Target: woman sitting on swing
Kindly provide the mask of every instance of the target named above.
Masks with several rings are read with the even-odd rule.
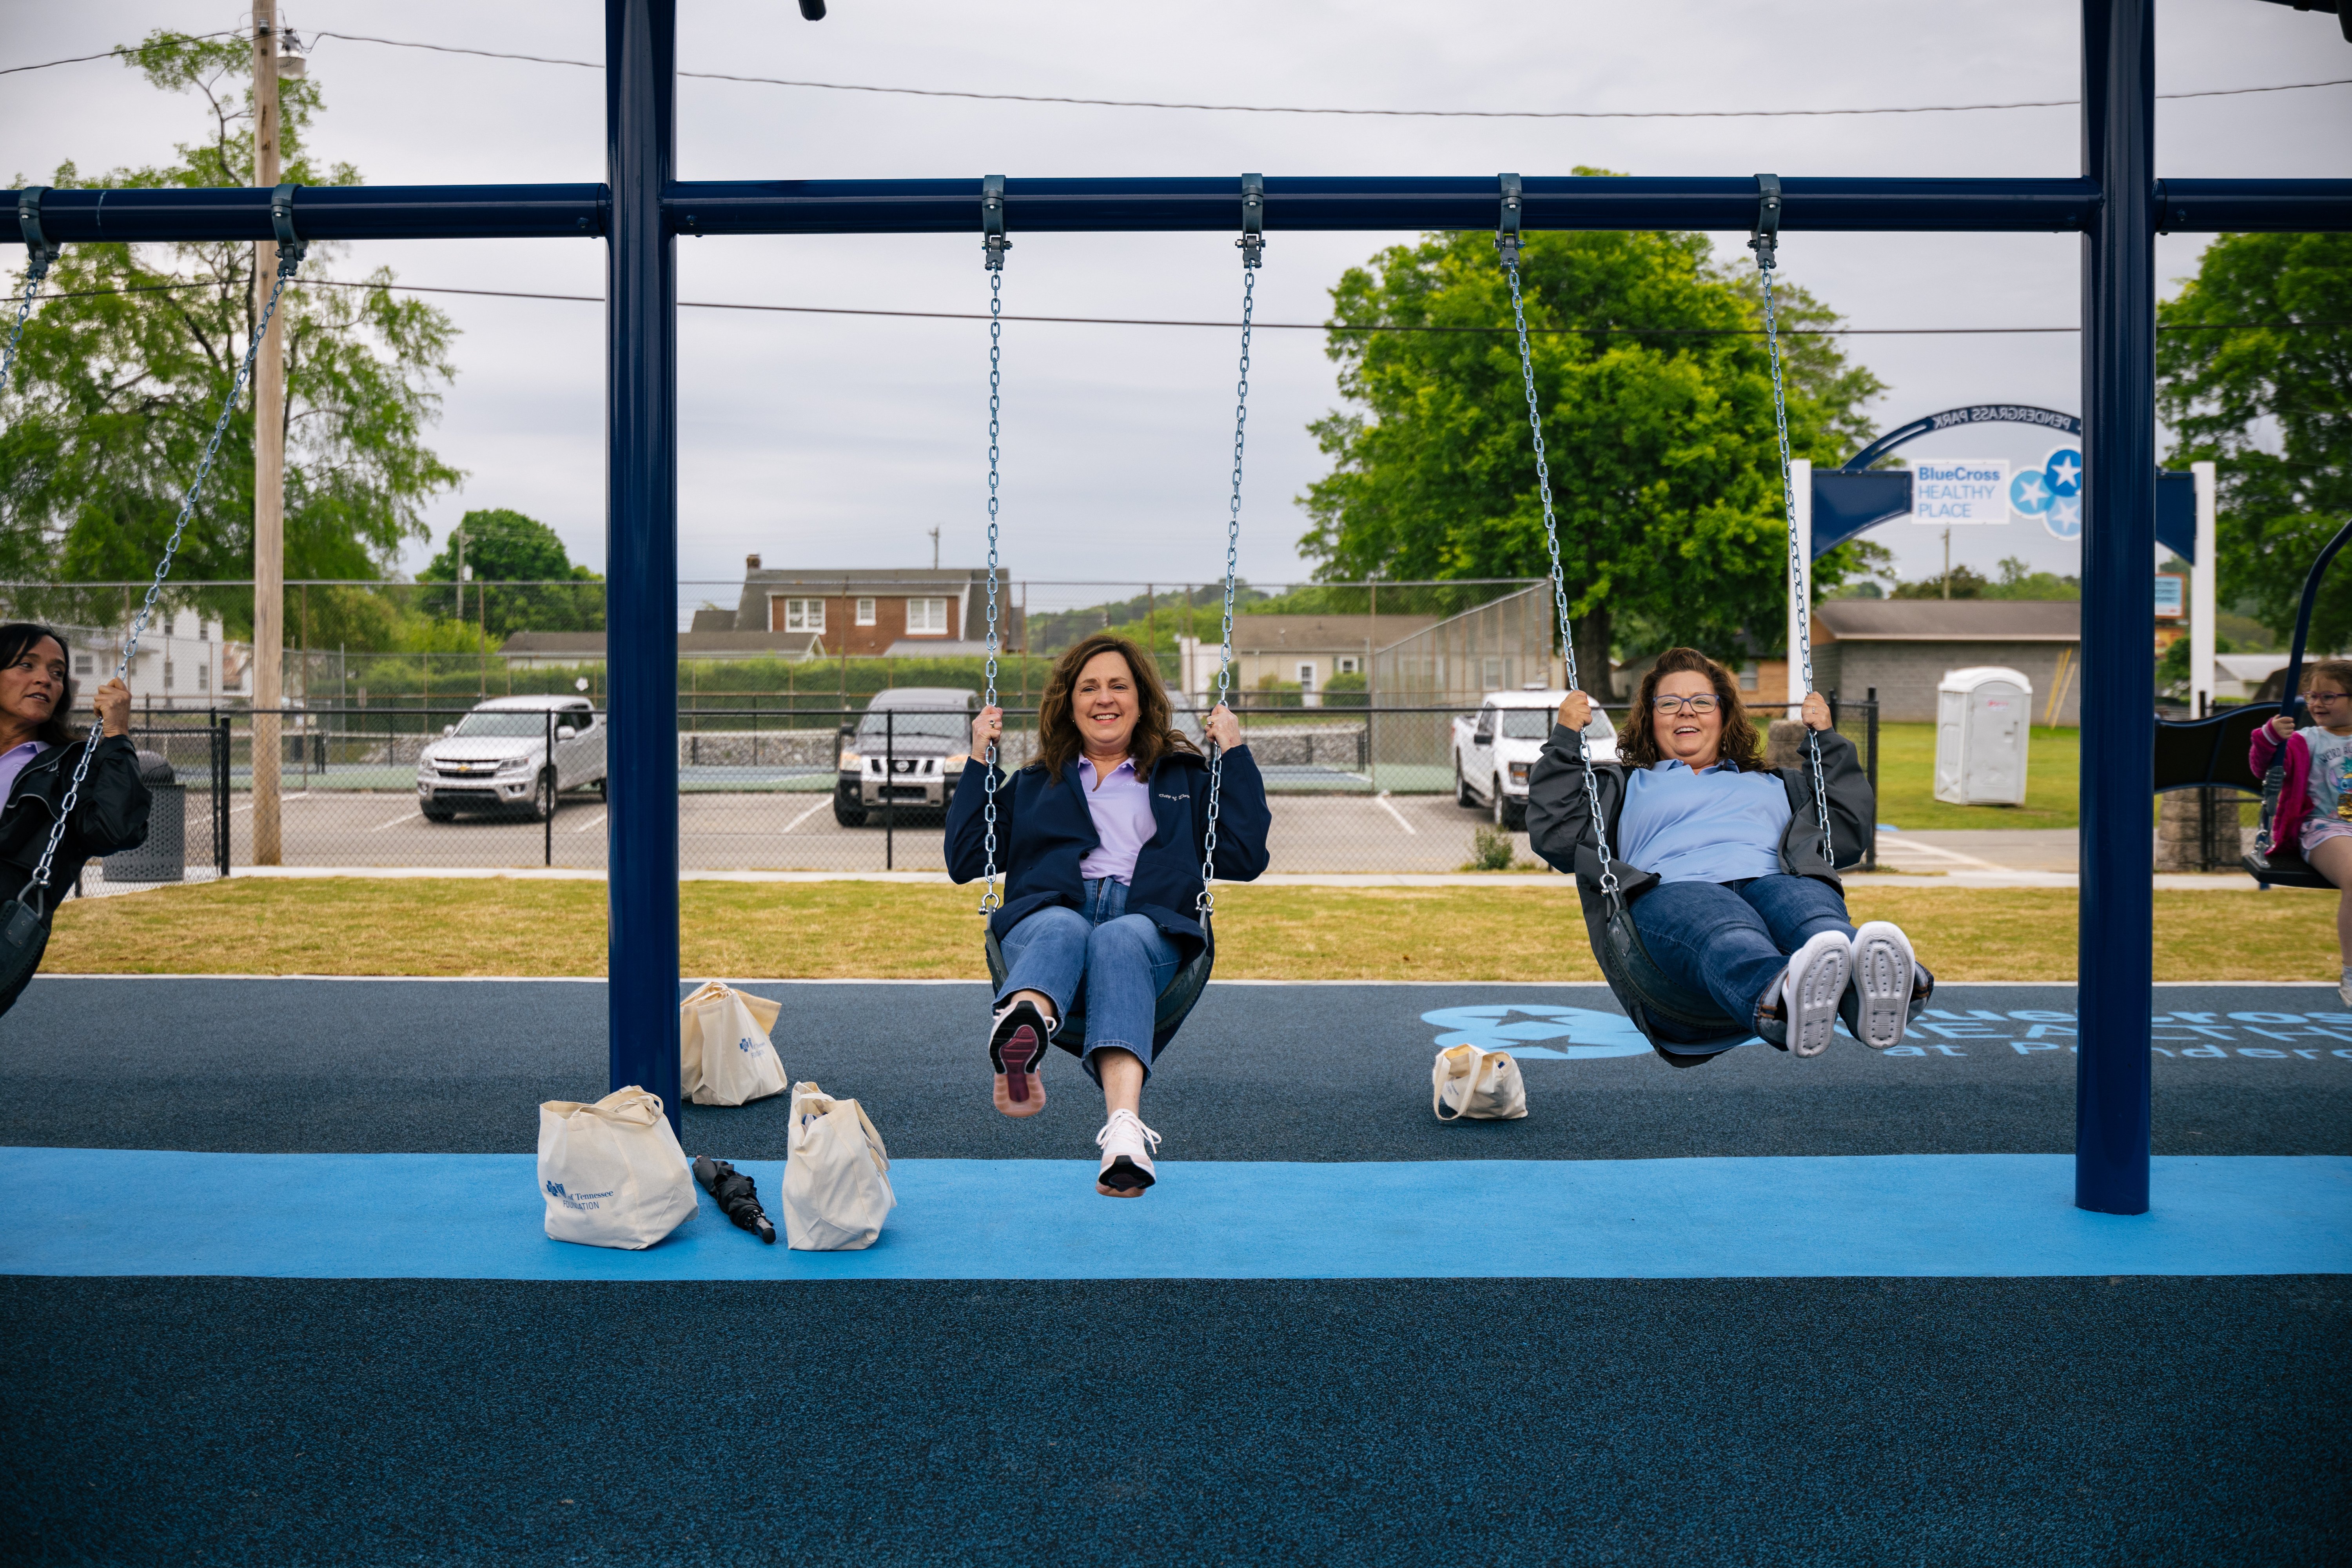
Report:
[[[46,909],[53,911],[61,891],[73,886],[87,859],[138,846],[144,841],[151,803],[132,742],[127,738],[131,696],[120,679],[108,680],[94,692],[91,706],[102,731],[43,886],[31,888],[85,746],[92,743],[75,729],[68,651],[62,635],[45,626],[21,622],[0,625],[0,900],[16,900],[37,891]],[[0,997],[0,1013],[14,1005],[23,982]]]
[[[1097,1191],[1105,1196],[1139,1197],[1156,1179],[1150,1150],[1160,1138],[1139,1120],[1140,1094],[1154,1061],[1156,1001],[1181,967],[1204,948],[1208,935],[1194,917],[1201,893],[1209,802],[1210,763],[1173,723],[1170,700],[1151,659],[1121,637],[1098,633],[1069,649],[1055,667],[1040,705],[1037,759],[1008,779],[992,766],[1005,901],[990,918],[1009,970],[996,997],[989,1047],[996,1110],[1017,1118],[1044,1110],[1043,1059],[1048,1042],[1076,1055],[1102,1089],[1106,1107]],[[1269,814],[1262,780],[1234,716],[1222,703],[1208,716],[1206,734],[1223,754],[1214,873],[1221,879],[1252,880],[1265,869]],[[947,814],[945,857],[957,882],[982,877],[986,867],[985,783],[967,767]],[[973,720],[971,757],[984,759],[1002,735],[1002,708],[990,706]],[[1084,1016],[1084,1041],[1055,1037],[1076,1004]]]
[[[1751,1021],[1756,1035],[1802,1058],[1822,1052],[1841,1015],[1862,1042],[1883,1050],[1901,1041],[1916,977],[1910,941],[1891,922],[1850,923],[1829,845],[1823,845],[1810,763],[1771,772],[1730,672],[1697,650],[1679,647],[1664,653],[1646,677],[1617,739],[1622,762],[1597,763],[1592,780],[1633,922],[1652,962],[1692,995],[1708,997],[1727,1018]],[[1590,697],[1571,690],[1531,777],[1528,816],[1531,845],[1549,863],[1597,889],[1601,872],[1579,735],[1592,716]],[[1851,742],[1832,730],[1828,702],[1817,692],[1804,699],[1802,721],[1816,734],[1832,832],[1846,864],[1860,858],[1875,799]],[[1702,1057],[1725,1047],[1677,1039],[1675,1026],[1661,1020],[1657,1043],[1667,1054]]]

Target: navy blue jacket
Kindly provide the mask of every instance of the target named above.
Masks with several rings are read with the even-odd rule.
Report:
[[[1055,781],[1035,763],[1007,779],[997,770],[997,864],[1005,879],[1004,904],[991,918],[991,930],[1001,940],[1026,915],[1047,905],[1083,908],[1085,889],[1079,863],[1100,845],[1075,759]],[[1127,912],[1150,918],[1188,962],[1204,944],[1204,934],[1194,918],[1201,891],[1209,777],[1206,759],[1182,752],[1163,755],[1147,783],[1158,830],[1139,854],[1126,904]],[[1246,747],[1223,752],[1215,868],[1220,880],[1252,881],[1266,869],[1270,816],[1261,773]],[[985,862],[984,779],[969,766],[954,793],[945,825],[945,850],[950,875],[961,884],[982,877]]]

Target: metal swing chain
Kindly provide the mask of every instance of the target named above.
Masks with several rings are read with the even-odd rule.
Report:
[[[1002,246],[989,247],[991,294],[989,400],[988,550],[987,631],[983,707],[997,706],[999,634],[999,461],[1000,458]],[[985,881],[978,912],[986,917],[1003,907],[996,864],[998,810],[996,802],[998,757],[1002,748],[1002,733],[984,759]]]
[[[1801,559],[1796,525],[1796,505],[1781,363],[1778,348],[1775,307],[1771,277],[1773,262],[1769,247],[1759,247],[1759,262],[1762,290],[1790,572],[1793,603],[1797,619],[1797,646],[1790,651],[1799,658],[1802,689],[1809,697],[1814,691],[1809,622],[1810,564]],[[1835,857],[1817,731],[1805,725],[1805,739],[1824,858],[1834,869]]]
[[[53,263],[60,258],[60,248],[43,233],[39,220],[40,200],[47,187],[27,187],[18,197],[18,221],[27,253],[26,271],[13,328],[5,354],[0,354],[0,395],[13,385],[13,368],[33,302]]]
[[[297,252],[285,258],[256,325],[247,353],[229,390],[141,608],[129,629],[115,674],[117,679],[124,679],[188,526],[222,441],[253,370],[279,300],[301,256]],[[53,859],[78,803],[78,797],[102,735],[102,721],[94,721],[39,861],[27,886],[32,897],[44,898]]]
[[[1255,273],[1263,246],[1253,246],[1244,239],[1244,289],[1241,343],[1223,592],[1220,664],[1214,707],[1224,705],[1230,690],[1233,628],[1235,607],[1238,544]],[[1221,798],[1223,749],[1212,740],[1209,746],[1210,781],[1202,870],[1203,886],[1196,902],[1196,912],[1205,924],[1214,909],[1214,859]]]
[[[12,331],[5,354],[0,356],[0,393],[13,385],[13,366],[32,305],[47,268],[46,258],[36,257],[27,270]]]
[[[1549,566],[1563,651],[1566,683],[1570,689],[1578,689],[1578,671],[1557,526],[1551,494],[1517,261],[1516,243],[1504,247],[1504,264],[1510,291],[1524,389],[1534,450]],[[1613,900],[1620,890],[1607,837],[1607,826],[1599,798],[1588,737],[1580,730],[1578,739],[1588,806],[1601,865],[1601,891]]]

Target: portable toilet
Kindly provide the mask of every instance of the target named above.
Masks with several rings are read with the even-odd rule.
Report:
[[[2024,804],[2032,688],[2029,678],[2015,669],[2000,667],[1976,667],[1948,671],[1938,685],[1935,798],[1960,805]]]

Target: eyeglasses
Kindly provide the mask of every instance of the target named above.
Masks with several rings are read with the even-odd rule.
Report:
[[[2312,703],[2345,701],[2350,694],[2343,692],[2314,690],[2305,694],[2305,700]]]
[[[1653,707],[1657,713],[1669,716],[1678,716],[1685,710],[1702,715],[1716,711],[1720,700],[1713,694],[1700,694],[1687,697],[1670,695],[1656,696],[1653,700]]]

